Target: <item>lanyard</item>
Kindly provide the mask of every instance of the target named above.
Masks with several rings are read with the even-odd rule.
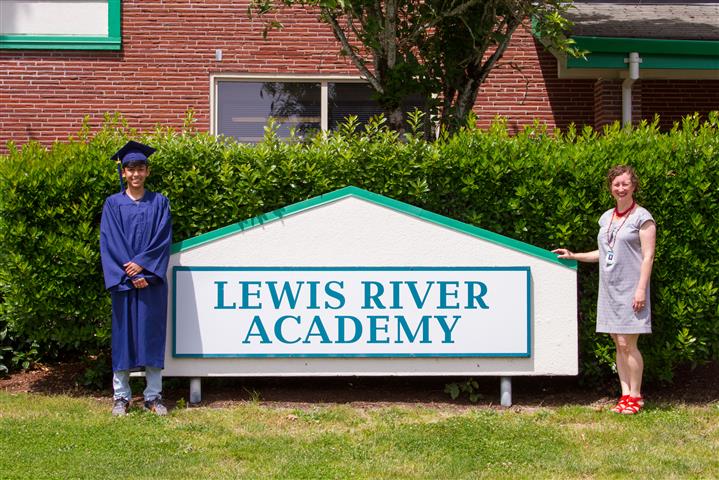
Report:
[[[611,228],[615,215],[613,211],[611,220],[606,233],[607,244],[610,250],[613,250],[613,246],[617,243],[616,242],[618,235],[618,233],[621,229],[631,214],[631,213],[626,215],[619,227],[612,231]]]

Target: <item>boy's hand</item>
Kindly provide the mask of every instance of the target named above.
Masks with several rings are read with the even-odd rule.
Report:
[[[146,287],[149,285],[147,281],[144,277],[138,277],[140,278],[132,279],[133,286],[138,289],[141,289]]]
[[[140,266],[133,262],[127,262],[127,263],[123,265],[125,272],[126,273],[128,277],[133,277],[137,275],[143,271],[143,267]]]

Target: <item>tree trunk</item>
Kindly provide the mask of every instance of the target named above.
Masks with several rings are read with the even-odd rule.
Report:
[[[388,121],[388,125],[391,129],[396,131],[401,134],[405,132],[404,117],[404,113],[400,105],[394,108],[390,107],[385,107],[385,115]]]
[[[520,16],[515,19],[508,19],[506,29],[503,33],[503,39],[498,44],[494,52],[483,63],[484,51],[472,61],[465,71],[463,80],[455,98],[451,98],[451,107],[442,112],[442,124],[451,134],[466,125],[475,103],[479,89],[491,71],[502,57],[506,50],[513,34],[520,24],[522,17]]]

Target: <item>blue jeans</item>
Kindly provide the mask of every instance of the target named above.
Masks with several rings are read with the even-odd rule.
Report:
[[[161,398],[162,384],[162,369],[154,367],[145,367],[146,387],[144,391],[144,401],[150,401]],[[122,370],[113,372],[113,380],[114,398],[115,400],[123,398],[129,402],[132,397],[130,385],[130,374],[129,370]]]

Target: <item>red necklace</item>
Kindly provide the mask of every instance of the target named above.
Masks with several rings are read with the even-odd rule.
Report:
[[[622,212],[619,211],[617,207],[615,207],[614,212],[615,215],[620,218],[627,214],[628,213],[634,208],[635,204],[635,200],[633,200],[632,203],[629,208],[628,208]]]

